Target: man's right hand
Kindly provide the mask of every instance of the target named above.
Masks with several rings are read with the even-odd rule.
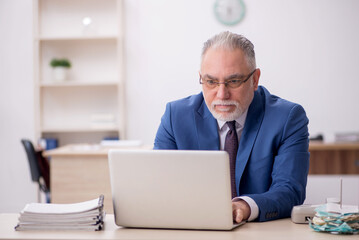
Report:
[[[239,223],[245,220],[249,220],[248,219],[251,213],[250,205],[249,207],[248,203],[243,200],[239,200],[239,201],[232,202],[232,206],[233,220],[237,223]]]

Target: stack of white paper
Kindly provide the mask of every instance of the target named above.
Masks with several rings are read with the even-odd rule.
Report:
[[[35,203],[27,204],[20,214],[19,222],[15,229],[19,231],[24,230],[93,230],[97,231],[102,229],[104,216],[103,205],[104,196],[102,195],[98,198],[93,200],[71,204],[49,204]]]

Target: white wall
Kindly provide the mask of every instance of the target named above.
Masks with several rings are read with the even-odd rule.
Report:
[[[28,168],[28,164],[25,152],[20,144],[20,139],[24,137],[34,138],[34,115],[33,111],[34,107],[33,94],[32,35],[32,6],[31,1],[25,0],[6,1],[0,0],[0,154],[0,212],[17,212],[21,210],[27,202],[36,201],[37,197],[37,186],[31,182],[30,172]]]
[[[359,205],[359,176],[351,175],[345,175],[341,176],[337,175],[309,175],[306,189],[307,193],[306,199],[304,204],[321,204],[325,203],[327,198],[336,198],[340,199],[340,182],[342,179],[342,196],[343,204],[354,205]]]
[[[220,31],[228,30],[243,34],[254,43],[257,56],[257,64],[262,72],[261,83],[273,93],[303,105],[307,112],[310,122],[310,134],[324,133],[326,138],[330,140],[336,132],[359,131],[359,108],[355,106],[359,101],[358,91],[359,87],[356,66],[359,62],[359,32],[356,28],[359,24],[359,0],[245,0],[247,11],[243,22],[233,27],[226,27],[217,22],[212,14],[214,0],[179,0],[175,1],[157,0],[125,0],[126,18],[126,65],[128,125],[127,131],[129,139],[139,139],[151,145],[167,102],[199,92],[198,75],[200,50],[204,41]],[[26,202],[36,201],[36,186],[30,182],[30,177],[25,154],[20,144],[20,137],[34,138],[32,59],[32,6],[30,0],[0,0],[0,137],[0,212],[19,212]]]
[[[233,27],[226,27],[217,22],[212,13],[214,1],[199,1],[134,0],[126,2],[127,40],[126,44],[128,100],[128,120],[146,118],[138,125],[136,121],[129,121],[128,134],[130,138],[138,138],[152,144],[166,102],[192,94],[199,91],[198,76],[200,50],[204,41],[220,31],[227,30],[243,34],[249,38],[255,45],[258,66],[262,72],[260,83],[266,86],[272,93],[299,103],[305,107],[310,121],[309,127],[311,135],[323,132],[327,140],[332,140],[335,132],[359,131],[359,108],[354,105],[359,102],[359,84],[356,66],[359,62],[359,31],[355,29],[359,24],[359,1],[353,0],[245,0],[247,8],[245,19],[239,24]]]

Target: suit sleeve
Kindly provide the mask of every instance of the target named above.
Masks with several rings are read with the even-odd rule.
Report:
[[[154,149],[177,149],[177,146],[175,138],[173,132],[171,118],[171,103],[166,104],[166,109],[164,114],[161,119],[161,122],[156,135],[154,145]]]
[[[305,195],[309,165],[309,154],[308,149],[309,145],[308,132],[308,121],[304,109],[299,105],[295,105],[291,110],[289,114],[285,125],[283,131],[280,144],[277,149],[277,153],[274,157],[274,161],[271,178],[272,178],[272,182],[268,191],[260,194],[252,194],[246,195],[253,199],[257,204],[259,208],[259,212],[258,221],[266,221],[280,218],[289,217],[293,206],[302,204],[305,199]]]

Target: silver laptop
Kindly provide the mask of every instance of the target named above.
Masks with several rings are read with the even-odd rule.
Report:
[[[194,151],[172,150],[126,150],[110,149],[109,154],[109,165],[115,222],[118,226],[142,228],[200,229],[229,230],[244,223],[238,224],[233,224],[232,215],[230,175],[228,154],[223,151]]]

